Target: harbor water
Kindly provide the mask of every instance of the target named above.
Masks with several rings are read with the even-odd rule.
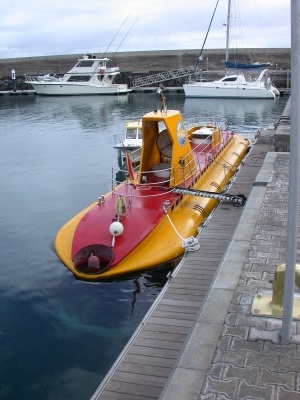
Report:
[[[57,232],[64,223],[82,209],[108,191],[112,165],[117,166],[117,153],[113,146],[114,142],[113,135],[123,135],[127,120],[140,118],[144,114],[160,107],[159,96],[155,93],[133,93],[126,96],[89,97],[0,96],[0,189],[0,252],[1,256],[0,271],[0,400],[28,399],[33,400],[88,400],[94,392],[155,300],[165,282],[171,266],[105,282],[90,283],[76,280],[69,270],[61,263],[54,252],[53,241]],[[252,138],[259,129],[265,128],[279,120],[288,99],[284,97],[273,100],[186,99],[183,94],[171,93],[166,95],[168,109],[179,109],[185,120],[198,115],[226,117],[229,127]]]

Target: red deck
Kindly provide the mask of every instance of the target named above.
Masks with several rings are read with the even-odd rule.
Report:
[[[117,192],[125,197],[127,204],[125,216],[120,217],[120,221],[123,226],[125,235],[115,236],[114,259],[111,266],[115,265],[140,243],[141,239],[145,238],[164,216],[163,205],[167,199],[172,206],[179,196],[179,195],[152,187],[147,184],[134,189],[129,185],[122,185],[122,189]],[[111,247],[112,243],[112,236],[109,230],[110,225],[119,218],[116,213],[116,208],[117,194],[110,194],[102,205],[97,205],[90,210],[82,219],[78,225],[74,237],[72,251],[72,259],[74,259],[78,251],[84,247],[93,244],[102,244]],[[132,203],[132,207],[128,207],[131,198]],[[139,235],[135,234],[139,231]]]
[[[169,191],[169,182],[150,173],[147,176],[147,184],[139,184],[135,189],[132,185],[126,184],[122,184],[116,188],[116,193],[110,193],[102,204],[96,205],[86,213],[79,223],[75,231],[72,248],[72,259],[73,261],[79,251],[87,246],[100,244],[112,248],[113,254],[113,260],[109,266],[114,266],[140,244],[165,215],[163,208],[164,202],[168,200],[171,207],[180,196]],[[204,170],[214,157],[224,145],[221,144],[212,148],[212,145],[198,145],[192,144],[192,148],[198,169],[197,173],[193,176],[193,180]],[[116,211],[117,195],[122,195],[126,202],[126,215],[118,218]],[[124,234],[113,238],[109,229],[112,223],[119,220],[123,226],[124,230]],[[182,183],[182,186],[188,187],[193,183],[191,178]],[[230,131],[224,134],[224,142],[228,141],[231,135]],[[116,245],[112,246],[114,240]],[[135,232],[139,232],[138,236]]]

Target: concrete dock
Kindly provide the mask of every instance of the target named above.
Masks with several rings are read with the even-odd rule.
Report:
[[[275,152],[275,133],[265,131],[254,145],[229,192],[233,194],[242,193],[248,197],[245,207],[235,207],[229,203],[221,202],[211,217],[205,223],[199,235],[200,250],[187,254],[179,265],[118,359],[94,394],[91,400],[223,400],[227,399],[300,400],[300,321],[294,320],[292,326],[292,339],[286,344],[281,339],[282,322],[280,318],[262,316],[252,311],[253,300],[257,294],[272,294],[272,285],[276,267],[285,262],[287,227],[287,205],[289,181],[289,152]],[[285,130],[288,128],[284,117]]]
[[[10,96],[27,95],[36,95],[36,91],[34,90],[18,90],[14,91],[12,90],[8,90],[6,91],[0,91],[0,96]]]
[[[282,320],[258,315],[251,312],[254,298],[257,293],[272,294],[273,275],[276,267],[285,261],[285,255],[287,222],[288,174],[289,155],[285,153],[273,153],[269,152],[266,156],[262,167],[256,179],[245,209],[203,306],[183,351],[159,398],[163,400],[237,399],[292,400],[300,399],[300,321],[294,321],[292,328],[293,335],[289,343],[283,343],[280,336],[282,325]]]

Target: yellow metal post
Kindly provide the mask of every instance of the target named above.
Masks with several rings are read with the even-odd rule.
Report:
[[[252,306],[251,312],[255,315],[271,317],[282,318],[283,310],[284,281],[285,274],[286,264],[280,264],[276,269],[274,275],[273,290],[273,294],[264,294],[258,293],[255,297]],[[293,312],[293,319],[300,319],[300,294],[294,293]],[[297,287],[300,288],[300,265],[296,263],[295,276],[295,282]]]

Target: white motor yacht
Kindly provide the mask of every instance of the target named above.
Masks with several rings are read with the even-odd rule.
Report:
[[[78,58],[76,65],[68,72],[64,76],[60,78],[55,75],[48,74],[43,76],[26,76],[25,82],[31,84],[38,95],[104,95],[127,94],[130,90],[127,84],[116,84],[112,82],[119,73],[119,67],[107,68],[107,63],[112,60],[105,58],[98,58],[92,55],[86,55],[79,59]]]

